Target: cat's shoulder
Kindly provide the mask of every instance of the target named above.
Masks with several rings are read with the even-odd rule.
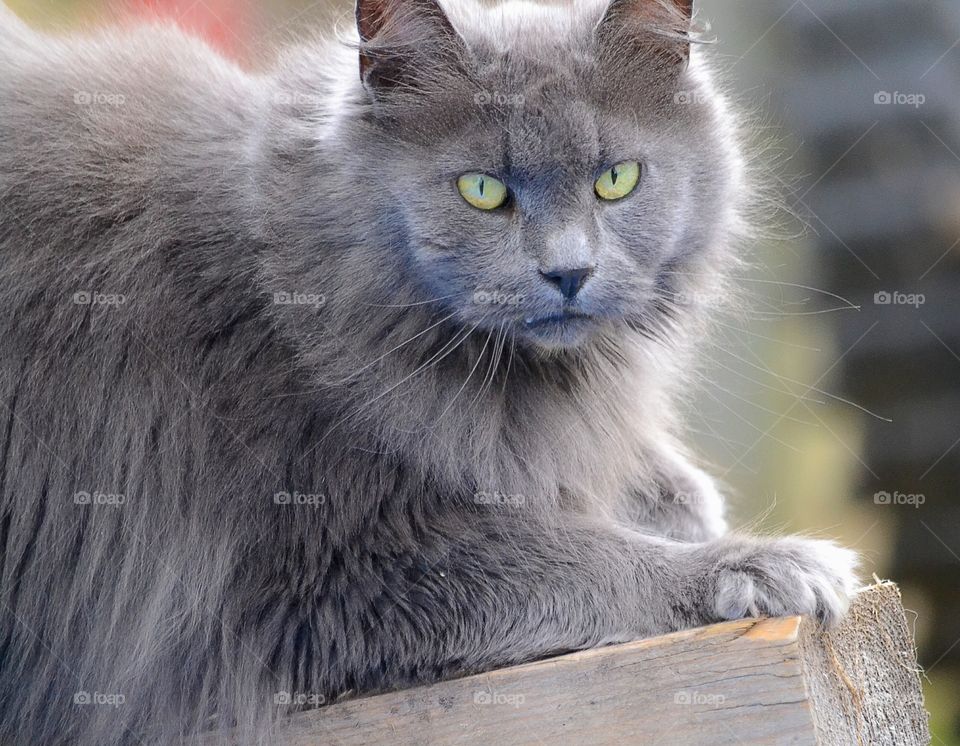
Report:
[[[9,196],[0,209],[0,220],[11,214],[15,225],[39,225],[59,242],[101,223],[139,213],[145,204],[177,214],[180,227],[201,194],[232,194],[238,191],[234,184],[221,183],[243,162],[259,120],[262,82],[201,40],[167,23],[109,27],[58,34],[33,30],[4,10],[0,18],[0,137],[0,191]]]

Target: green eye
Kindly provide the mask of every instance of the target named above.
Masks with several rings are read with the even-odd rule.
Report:
[[[631,193],[638,184],[641,170],[640,164],[636,161],[625,161],[614,166],[603,173],[595,183],[595,192],[601,199],[610,201],[620,199]]]
[[[503,205],[506,201],[508,194],[506,186],[499,180],[486,174],[476,173],[468,173],[459,177],[457,181],[457,187],[460,194],[470,205],[482,210],[493,210]]]

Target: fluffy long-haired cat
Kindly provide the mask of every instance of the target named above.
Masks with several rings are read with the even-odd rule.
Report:
[[[720,496],[684,453],[676,406],[723,269],[733,260],[750,190],[736,126],[692,35],[690,0],[601,0],[560,7],[514,2],[490,8],[458,0],[359,0],[355,34],[292,48],[265,74],[246,73],[197,40],[163,25],[64,37],[41,35],[0,10],[0,741],[10,744],[192,742],[203,730],[235,728],[241,740],[269,743],[287,702],[315,703],[743,616],[808,612],[829,623],[841,615],[853,584],[854,555],[825,541],[727,535]]]

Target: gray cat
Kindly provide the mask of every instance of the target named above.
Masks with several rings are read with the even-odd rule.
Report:
[[[353,41],[318,41],[287,51],[268,75],[244,72],[197,40],[165,25],[68,37],[42,36],[0,9],[0,741],[10,744],[192,742],[205,730],[237,728],[244,742],[275,743],[275,722],[291,708],[743,616],[810,613],[830,624],[842,614],[853,583],[854,554],[825,541],[727,535],[720,495],[682,449],[677,406],[724,269],[733,261],[751,191],[738,130],[690,33],[690,0],[616,0],[564,8],[513,3],[492,8],[431,0],[360,0]]]

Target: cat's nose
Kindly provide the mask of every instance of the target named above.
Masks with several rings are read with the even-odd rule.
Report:
[[[592,267],[582,267],[570,269],[560,269],[540,272],[541,276],[547,281],[557,287],[565,300],[573,300],[594,271]]]

